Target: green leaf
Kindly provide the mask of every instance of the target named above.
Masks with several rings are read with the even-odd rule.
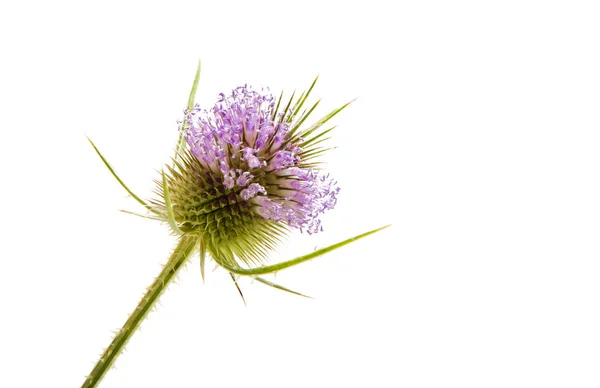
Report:
[[[318,100],[307,112],[303,114],[296,124],[295,123],[289,133],[289,136],[293,138],[293,135],[309,116],[314,110],[317,107],[321,100]]]
[[[321,149],[323,149],[323,147],[319,146],[319,144],[326,141],[331,139],[331,137],[326,137],[314,143],[309,147],[304,148],[301,150],[303,150],[301,154],[299,155],[305,155]],[[335,148],[337,147],[332,147]]]
[[[291,293],[297,295],[308,298],[313,299],[312,297],[305,295],[282,286],[259,277],[255,277],[256,280],[262,283],[277,289]]]
[[[201,71],[201,63],[199,59],[197,69],[190,94],[188,100],[187,108],[190,109],[194,106],[196,92],[200,77]]]
[[[242,268],[234,268],[224,263],[217,256],[212,258],[221,266],[230,272],[241,275],[262,275],[276,272],[302,263],[323,255],[341,247],[368,236],[384,229],[392,225],[388,225],[383,227],[361,234],[343,241],[315,251],[309,254],[295,258],[295,259],[272,265],[248,269]]]
[[[331,131],[337,127],[335,126],[334,126],[316,135],[309,139],[305,139],[305,140],[302,144],[303,149],[306,149],[306,147]]]
[[[155,217],[141,214],[134,212],[133,212],[126,210],[120,210],[121,212],[132,215],[137,216],[143,218],[154,220],[162,221],[162,218]]]
[[[305,94],[305,92],[302,92],[296,101],[292,106],[291,108],[292,112],[288,117],[286,121],[288,123],[290,123],[296,115],[299,109],[296,108],[300,105],[300,101],[302,101]]]
[[[277,115],[280,105],[283,94],[283,90],[280,94],[279,98],[278,98],[276,107],[273,113],[273,115],[271,119],[273,122],[276,118],[276,114]]]
[[[119,177],[103,155],[102,154],[89,137],[86,137],[105,165],[109,170],[113,176],[119,183],[131,196],[148,210],[151,212],[160,216],[159,212],[150,206],[144,201],[132,192]]]
[[[197,69],[189,96],[187,105],[187,109],[193,108],[196,94],[201,72],[201,63],[199,59]],[[180,131],[175,154],[174,159],[175,161],[179,158],[182,151],[185,143],[184,134],[185,130],[184,126],[185,124],[185,120],[182,124],[181,132]]]
[[[334,110],[319,120],[314,124],[305,130],[304,130],[297,134],[294,138],[302,137],[305,138],[314,132],[324,124],[340,112],[354,101],[353,100]]]
[[[283,114],[281,118],[280,123],[282,123],[287,120],[286,116],[288,113],[289,108],[293,100],[295,95],[295,91],[294,91],[291,96],[290,99],[287,104],[283,111]]]
[[[293,114],[294,116],[298,113],[313,89],[318,79],[318,75],[309,88],[307,92],[300,97],[296,108]]]
[[[162,180],[164,196],[165,206],[167,213],[168,222],[173,232],[182,236],[183,232],[179,228],[174,218],[173,210],[171,205],[170,196],[169,192],[165,173],[162,170]]]

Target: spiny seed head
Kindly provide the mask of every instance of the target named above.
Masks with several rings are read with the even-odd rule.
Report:
[[[260,262],[291,227],[313,233],[322,230],[319,216],[326,210],[334,207],[339,189],[328,175],[316,169],[314,158],[326,150],[320,146],[324,132],[317,132],[321,125],[340,110],[335,111],[312,126],[301,130],[301,126],[316,104],[308,112],[298,113],[308,94],[301,96],[292,106],[291,101],[279,113],[275,98],[267,92],[258,93],[245,85],[233,90],[230,95],[220,94],[216,104],[209,110],[202,109],[197,105],[185,111],[185,118],[180,127],[187,144],[172,167],[168,167],[166,180],[175,221],[182,232],[198,236],[201,245],[213,256],[232,266],[238,266],[236,258],[247,264]],[[158,181],[157,193],[163,200],[153,201],[153,205],[166,217],[163,183]]]

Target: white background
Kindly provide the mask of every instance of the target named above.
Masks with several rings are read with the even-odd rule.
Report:
[[[337,208],[325,217],[325,232],[309,239],[294,234],[270,260],[284,260],[390,222],[392,228],[315,261],[278,274],[277,281],[316,298],[303,299],[242,279],[247,303],[245,307],[224,270],[209,271],[203,286],[196,257],[173,285],[103,381],[102,387],[596,387],[600,385],[599,236],[600,14],[593,1],[389,2],[375,0],[364,2],[139,2],[3,2],[0,6],[0,157],[2,221],[0,252],[0,387],[78,387],[158,271],[176,242],[165,226],[118,212],[143,210],[113,180],[85,139],[90,136],[129,185],[143,198],[150,197],[157,171],[170,157],[198,58],[202,58],[203,70],[197,101],[210,106],[218,93],[244,83],[279,90],[305,89],[317,74],[321,75],[314,97],[323,97],[320,115],[358,96],[355,103],[336,119],[335,151],[328,155],[329,170],[343,187]]]

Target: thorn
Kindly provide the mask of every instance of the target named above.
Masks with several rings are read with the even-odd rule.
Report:
[[[245,306],[247,306],[244,296],[238,284],[236,279],[235,278],[234,274],[233,274],[230,272],[229,271],[230,276],[234,283],[243,301]]]

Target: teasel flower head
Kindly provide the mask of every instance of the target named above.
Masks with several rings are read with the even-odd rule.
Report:
[[[334,179],[318,168],[318,157],[329,149],[322,146],[332,128],[321,130],[323,124],[349,104],[344,105],[310,126],[304,127],[304,123],[319,103],[318,101],[309,109],[302,109],[317,79],[308,90],[295,100],[293,95],[285,105],[266,90],[257,91],[248,86],[237,87],[228,94],[220,94],[214,106],[204,110],[197,104],[185,111],[184,119],[180,124],[181,135],[184,140],[173,165],[169,167],[164,182],[157,181],[157,193],[160,199],[152,202],[165,221],[169,221],[169,211],[172,210],[172,223],[181,233],[197,236],[202,254],[209,253],[217,263],[236,268],[245,265],[261,263],[281,238],[294,228],[312,234],[322,230],[320,215],[335,206],[339,189]]]
[[[322,231],[320,215],[335,206],[339,189],[333,179],[319,168],[318,157],[329,149],[323,146],[333,128],[323,129],[323,125],[348,105],[343,105],[307,127],[305,123],[320,101],[305,109],[304,105],[316,82],[296,99],[293,94],[286,104],[282,102],[283,92],[277,100],[267,91],[258,92],[247,86],[238,87],[228,94],[221,94],[212,109],[204,109],[193,103],[201,71],[198,66],[184,118],[180,124],[180,135],[173,161],[164,169],[155,189],[156,199],[146,202],[133,193],[90,139],[91,144],[111,173],[126,191],[150,213],[145,217],[169,223],[173,233],[179,235],[178,244],[161,271],[121,329],[115,332],[115,337],[84,382],[83,387],[93,388],[97,386],[167,286],[195,252],[199,252],[201,273],[204,279],[204,265],[207,254],[229,273],[243,299],[242,293],[236,279],[238,275],[249,276],[266,285],[298,295],[305,296],[261,277],[313,259],[386,228],[378,228],[287,261],[269,265],[261,265],[283,236],[293,229],[314,233]]]

